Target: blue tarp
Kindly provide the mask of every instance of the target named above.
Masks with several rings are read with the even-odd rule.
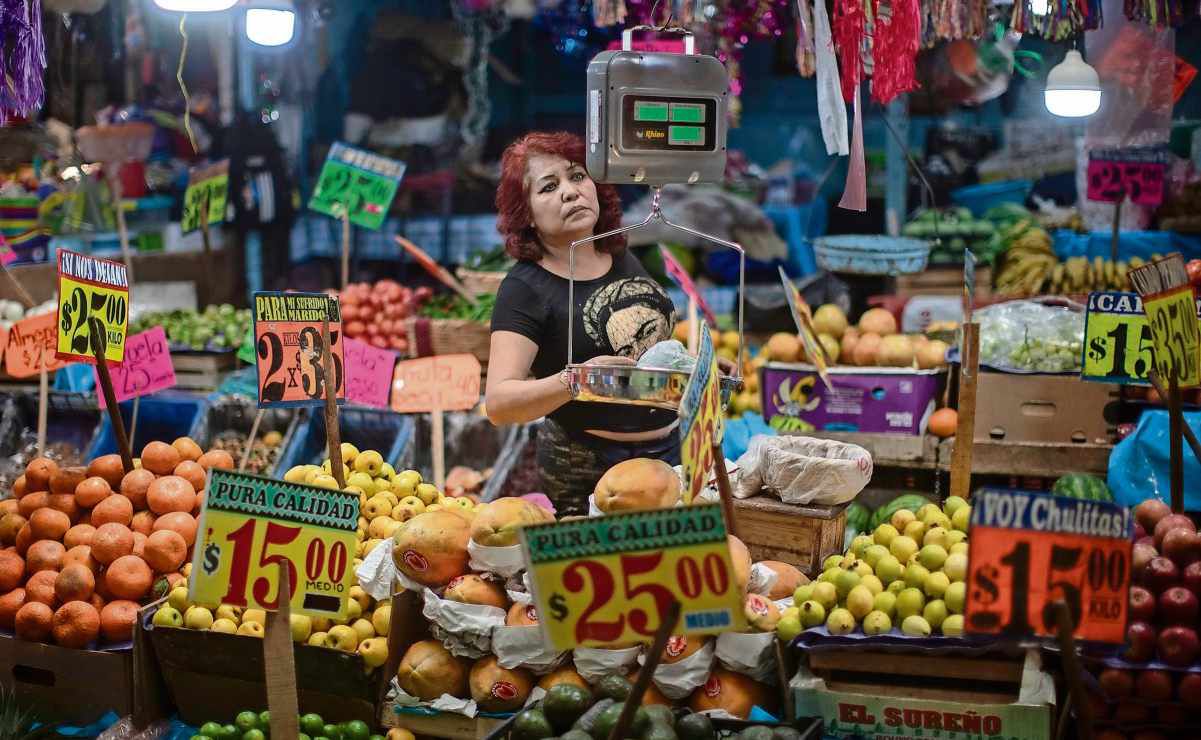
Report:
[[[1110,457],[1107,482],[1117,502],[1131,508],[1146,499],[1157,498],[1166,502],[1170,501],[1169,452],[1169,416],[1167,410],[1149,409],[1142,413],[1135,431],[1116,445]],[[1184,509],[1191,511],[1201,510],[1201,464],[1185,443],[1183,453]],[[1201,412],[1184,412],[1184,420],[1201,437]]]
[[[1134,255],[1148,261],[1153,254],[1167,255],[1172,252],[1180,252],[1186,260],[1201,257],[1201,238],[1168,231],[1121,231],[1119,237],[1119,259],[1128,260]],[[1110,258],[1112,235],[1109,231],[1098,231],[1082,234],[1068,230],[1060,230],[1053,233],[1053,248],[1060,261],[1079,256]]]

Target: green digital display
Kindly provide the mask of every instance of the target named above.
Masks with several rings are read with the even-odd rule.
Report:
[[[635,121],[642,122],[664,122],[668,121],[669,107],[667,103],[646,101],[635,101],[634,117]]]
[[[705,107],[701,104],[677,103],[672,103],[670,107],[670,120],[674,123],[704,123],[705,119]]]
[[[693,126],[671,125],[668,129],[668,141],[669,145],[682,145],[699,146],[705,144],[704,127],[700,126]]]

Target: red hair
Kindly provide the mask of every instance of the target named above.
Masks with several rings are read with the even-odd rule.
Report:
[[[586,159],[585,142],[580,136],[567,132],[534,132],[525,135],[508,146],[502,155],[500,180],[495,199],[498,232],[505,238],[505,250],[513,259],[535,261],[541,259],[545,251],[537,238],[529,205],[529,196],[526,185],[527,160],[532,153],[559,156],[574,164],[584,165]],[[596,184],[599,212],[595,233],[602,233],[620,227],[622,212],[618,190],[611,185]],[[619,255],[626,247],[626,236],[622,234],[597,241],[594,247],[600,252]]]

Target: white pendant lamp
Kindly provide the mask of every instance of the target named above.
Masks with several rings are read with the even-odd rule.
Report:
[[[257,45],[265,47],[279,47],[289,44],[296,36],[297,17],[293,3],[289,0],[252,0],[245,12],[245,30],[248,40]]]
[[[237,0],[154,0],[155,5],[163,10],[188,13],[203,12],[214,12],[227,10],[236,4]]]
[[[1047,77],[1044,100],[1047,110],[1055,115],[1063,117],[1084,117],[1092,115],[1099,109],[1102,95],[1098,74],[1095,69],[1085,62],[1078,50],[1072,49],[1067,52],[1063,62],[1051,69]]]

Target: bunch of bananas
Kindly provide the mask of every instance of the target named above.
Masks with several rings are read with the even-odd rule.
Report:
[[[1052,248],[1052,240],[1046,231],[1036,226],[1028,219],[1024,219],[1003,231],[1002,238],[1008,245],[1001,261],[996,280],[997,292],[1003,295],[1037,295],[1048,282],[1058,261]]]
[[[1138,256],[1132,258],[1130,262],[1105,260],[1098,256],[1090,260],[1085,257],[1073,257],[1062,263],[1056,265],[1052,272],[1048,291],[1053,294],[1087,293],[1091,291],[1110,290],[1131,291],[1132,287],[1128,274],[1129,270],[1145,264]]]

